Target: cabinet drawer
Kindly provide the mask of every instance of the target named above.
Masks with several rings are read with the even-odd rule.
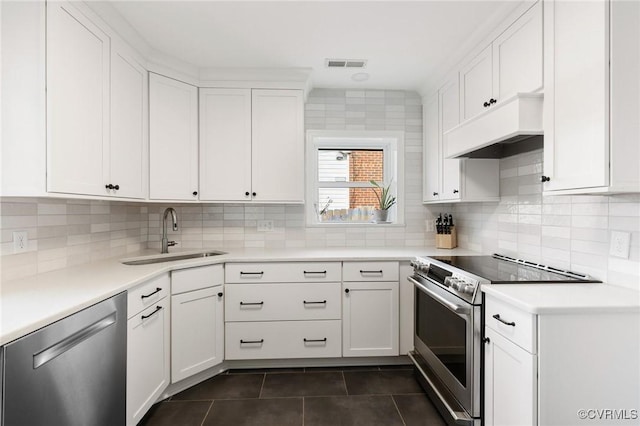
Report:
[[[128,291],[127,302],[127,312],[128,318],[130,318],[144,309],[150,306],[166,296],[169,292],[170,284],[169,274],[163,274],[140,285],[131,290]]]
[[[226,323],[225,328],[225,359],[234,360],[243,359],[310,358],[341,357],[341,322],[337,320],[323,321],[247,322]]]
[[[399,281],[399,263],[394,261],[384,261],[382,262],[344,262],[343,267],[343,281],[347,282],[352,281]]]
[[[519,346],[533,354],[536,354],[537,326],[537,322],[536,315],[528,313],[487,295],[486,297],[485,320],[485,325]]]
[[[341,262],[280,262],[278,263],[249,263],[227,264],[225,268],[225,279],[226,283],[280,282],[336,282],[341,281]]]
[[[223,284],[224,282],[224,272],[223,265],[211,265],[208,266],[184,269],[171,272],[171,294],[177,294]]]
[[[253,284],[235,285],[231,284],[226,286],[225,309],[225,321],[259,321],[292,320],[341,319],[341,283],[285,283],[283,284]]]

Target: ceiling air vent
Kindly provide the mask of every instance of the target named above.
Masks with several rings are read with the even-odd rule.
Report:
[[[357,59],[326,59],[325,63],[327,68],[365,68],[366,66],[367,60]]]

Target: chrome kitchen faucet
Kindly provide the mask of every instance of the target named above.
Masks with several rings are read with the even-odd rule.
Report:
[[[163,226],[162,243],[161,254],[168,253],[168,247],[173,246],[179,243],[173,241],[168,241],[167,236],[167,215],[171,214],[173,228],[174,232],[178,230],[177,217],[176,211],[170,207],[165,210],[163,216]]]

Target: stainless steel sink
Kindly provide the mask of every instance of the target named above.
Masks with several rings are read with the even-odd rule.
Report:
[[[167,254],[155,257],[148,258],[136,260],[129,260],[120,262],[126,265],[144,265],[165,262],[181,260],[210,257],[226,254],[226,252],[218,251],[209,251],[207,252],[196,253],[177,255]]]

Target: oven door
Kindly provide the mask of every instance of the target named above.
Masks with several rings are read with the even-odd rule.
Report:
[[[448,390],[471,417],[480,417],[480,345],[481,307],[473,305],[457,297],[426,278],[416,276],[408,278],[415,285],[415,348],[438,379]]]

